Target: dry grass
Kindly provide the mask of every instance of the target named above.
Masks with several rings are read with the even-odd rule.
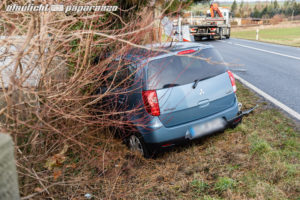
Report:
[[[152,16],[147,7],[133,13],[130,7],[113,14],[94,13],[92,17],[84,13],[57,14],[51,13],[9,13],[1,12],[0,26],[5,28],[0,30],[8,37],[0,42],[1,47],[17,46],[19,51],[1,51],[0,59],[14,58],[9,65],[1,66],[1,71],[10,68],[12,72],[6,87],[2,76],[0,82],[3,91],[0,98],[5,101],[0,107],[1,129],[11,133],[15,141],[20,190],[23,199],[83,199],[85,194],[90,193],[97,199],[207,199],[218,198],[241,199],[255,198],[260,199],[269,197],[273,199],[288,198],[296,198],[299,193],[299,138],[293,124],[277,111],[260,102],[261,107],[250,116],[236,129],[197,141],[189,145],[175,148],[153,160],[146,160],[128,151],[119,140],[113,139],[111,126],[123,128],[124,122],[114,117],[118,115],[112,96],[120,94],[112,88],[104,94],[94,95],[93,89],[114,84],[114,80],[107,81],[110,76],[118,73],[119,68],[108,75],[104,73],[114,57],[107,57],[107,51],[113,51],[115,56],[123,55],[132,47],[152,41],[151,34],[155,28]],[[239,98],[247,108],[261,101],[243,87],[239,86]],[[35,69],[42,71],[38,85],[32,88],[23,85]],[[60,68],[69,72],[62,81],[56,76]],[[94,56],[100,56],[100,62],[93,64]],[[5,0],[0,3],[0,9],[10,2]],[[100,100],[110,98],[109,104],[105,104]],[[24,0],[16,0],[15,3],[24,4]],[[99,114],[94,115],[94,104]],[[110,4],[115,2],[107,0],[102,2]],[[99,1],[89,1],[91,5]],[[14,36],[22,36],[15,40]]]
[[[114,165],[125,160],[126,151],[120,152],[119,143],[111,140],[113,132],[106,130],[112,126],[121,128],[129,122],[120,120],[120,114],[126,111],[117,108],[117,96],[127,89],[129,76],[116,79],[126,63],[115,62],[115,68],[111,67],[112,60],[127,53],[133,47],[143,47],[144,43],[158,42],[159,21],[173,1],[167,3],[161,12],[154,14],[148,1],[135,1],[96,0],[92,1],[60,1],[59,4],[119,5],[117,12],[105,12],[81,13],[71,12],[66,14],[62,12],[0,12],[0,85],[1,89],[0,98],[0,130],[11,134],[14,139],[21,195],[25,199],[66,199],[81,198],[89,189],[98,197],[110,198],[113,194],[115,173]],[[0,2],[0,10],[4,10],[12,1],[5,0]],[[20,0],[15,0],[14,4],[23,5],[28,1]],[[138,105],[129,112],[135,112],[139,109]],[[111,187],[102,191],[102,185]],[[121,84],[124,91],[116,90]],[[108,89],[104,92],[98,92],[103,87]],[[38,4],[46,1],[34,1]],[[137,68],[132,74],[142,69]]]
[[[242,123],[235,129],[196,141],[190,144],[176,147],[151,160],[145,160],[127,151],[125,146],[117,141],[107,142],[107,150],[105,155],[96,153],[90,157],[91,161],[87,163],[89,170],[85,170],[86,181],[92,180],[99,176],[102,178],[92,187],[88,186],[84,192],[94,194],[96,199],[100,198],[107,199],[297,199],[300,194],[299,174],[300,144],[299,131],[294,128],[295,124],[277,110],[256,96],[238,83],[238,92],[239,100],[248,108],[258,103],[260,107],[251,115],[245,118]],[[103,171],[101,167],[103,160],[112,163]],[[69,160],[70,164],[76,161],[77,156],[70,154]],[[68,169],[69,175],[76,176],[76,169]],[[70,186],[65,186],[66,191],[70,192],[75,189]],[[118,160],[109,160],[116,157],[112,154],[119,154]],[[77,194],[73,197],[80,199],[83,194]],[[57,181],[62,181],[64,177],[60,177]]]

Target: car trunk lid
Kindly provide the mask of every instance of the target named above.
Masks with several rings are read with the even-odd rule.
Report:
[[[191,121],[198,120],[222,111],[232,106],[235,102],[235,96],[229,75],[227,72],[227,67],[222,64],[223,60],[219,54],[212,48],[207,48],[196,52],[195,50],[186,50],[178,52],[174,55],[160,58],[149,62],[147,72],[147,90],[155,90],[156,92],[160,111],[159,118],[166,128],[186,123]]]
[[[224,73],[215,77],[199,82],[196,88],[193,90],[193,83],[175,87],[157,90],[157,95],[159,103],[160,109],[160,114],[159,118],[165,127],[170,127],[182,124],[203,118],[214,114],[222,111],[226,109],[231,107],[235,102],[235,96],[227,73]]]

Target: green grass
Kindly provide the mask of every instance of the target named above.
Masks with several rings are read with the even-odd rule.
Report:
[[[266,140],[262,139],[255,133],[254,133],[253,137],[252,135],[250,141],[251,145],[250,150],[251,153],[256,153],[262,155],[260,154],[266,153],[271,151],[272,149],[270,145]]]
[[[215,185],[215,190],[216,190],[220,192],[226,191],[226,190],[230,189],[234,189],[234,188],[236,185],[236,181],[230,178],[226,177],[222,177],[220,178],[219,178]]]
[[[242,123],[234,129],[229,129],[222,133],[201,139],[185,146],[178,146],[152,160],[138,161],[125,159],[125,163],[130,163],[130,168],[121,173],[117,178],[110,177],[105,180],[107,184],[103,186],[103,190],[111,192],[110,184],[116,184],[116,188],[112,193],[112,197],[118,198],[121,193],[123,199],[156,199],[184,199],[207,200],[234,199],[297,199],[300,195],[300,143],[299,130],[295,129],[295,124],[276,109],[237,82],[238,89],[237,94],[239,101],[243,103],[243,109],[251,108],[257,104],[260,105],[253,113],[243,119]]]
[[[217,198],[216,198],[209,196],[204,196],[203,198],[199,198],[199,200],[221,200],[223,199]]]
[[[259,41],[262,41],[267,42],[280,44],[293,46],[300,47],[300,27],[291,27],[289,28],[276,28],[260,29],[259,32]],[[232,37],[245,39],[254,40],[256,39],[256,30],[235,31],[234,32],[234,28],[232,32]]]
[[[193,191],[198,194],[200,194],[209,188],[209,185],[202,180],[198,180],[196,179],[192,181],[191,184],[191,185],[194,189]]]
[[[206,137],[182,146],[177,146],[169,151],[161,154],[155,159],[145,159],[127,150],[126,146],[119,141],[113,140],[108,140],[105,154],[101,151],[95,151],[86,159],[92,161],[87,163],[85,170],[68,168],[64,178],[71,176],[75,179],[84,177],[84,185],[80,186],[85,193],[90,193],[97,199],[164,199],[209,200],[242,199],[270,199],[274,200],[285,199],[297,199],[300,195],[300,131],[296,128],[296,124],[268,103],[237,82],[237,94],[239,101],[243,103],[243,109],[248,109],[258,104],[259,106],[253,113],[245,117],[240,125],[233,129],[229,129],[221,133]],[[60,193],[52,193],[59,188],[49,188],[51,194],[58,194],[57,199],[61,199],[59,195],[67,192],[75,199],[82,199],[76,187],[63,185]],[[77,156],[69,154],[68,164],[77,164]],[[46,199],[38,195],[36,199]],[[99,144],[100,149],[104,144]]]

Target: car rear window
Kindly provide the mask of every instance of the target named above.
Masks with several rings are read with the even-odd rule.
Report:
[[[187,56],[171,56],[159,59],[149,62],[147,71],[148,75],[147,85],[147,89],[151,90],[155,90],[165,88],[191,83],[197,80],[202,80],[210,78],[226,72],[227,68],[223,63],[224,62],[221,56],[215,49],[211,48],[207,48],[197,52],[193,54],[187,54]],[[188,57],[190,55],[202,58],[209,58],[209,61],[192,57]]]

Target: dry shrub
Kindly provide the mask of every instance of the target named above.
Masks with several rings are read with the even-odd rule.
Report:
[[[276,15],[270,19],[270,24],[274,25],[278,24],[282,22],[284,18],[284,16],[282,15],[276,14],[278,15]]]
[[[40,13],[20,12],[16,13],[0,12],[0,25],[1,29],[0,52],[1,74],[0,79],[1,89],[0,128],[13,136],[16,146],[16,153],[21,195],[26,199],[34,198],[39,199],[51,198],[60,199],[73,199],[82,198],[85,193],[92,193],[98,198],[111,198],[120,173],[125,173],[128,160],[134,160],[135,165],[142,162],[139,158],[126,151],[120,141],[114,139],[112,135],[116,130],[110,127],[125,128],[131,129],[126,120],[119,120],[123,111],[119,109],[116,97],[123,92],[116,89],[116,77],[123,65],[128,63],[117,63],[112,71],[108,73],[111,66],[112,60],[127,53],[129,49],[151,42],[153,37],[154,19],[153,10],[145,0],[144,6],[136,7],[120,8],[114,13],[99,12],[61,13],[48,12]],[[101,2],[95,1],[60,1],[59,4],[86,5],[114,5],[120,2],[107,0]],[[0,11],[13,2],[4,0],[0,4]],[[25,5],[26,1],[14,0],[14,4]],[[118,84],[125,84],[128,77]],[[103,87],[109,88],[104,91],[99,91]],[[155,16],[159,20],[163,16]],[[124,166],[119,169],[115,166]],[[134,108],[131,112],[138,111]],[[135,72],[142,69],[138,68]]]

